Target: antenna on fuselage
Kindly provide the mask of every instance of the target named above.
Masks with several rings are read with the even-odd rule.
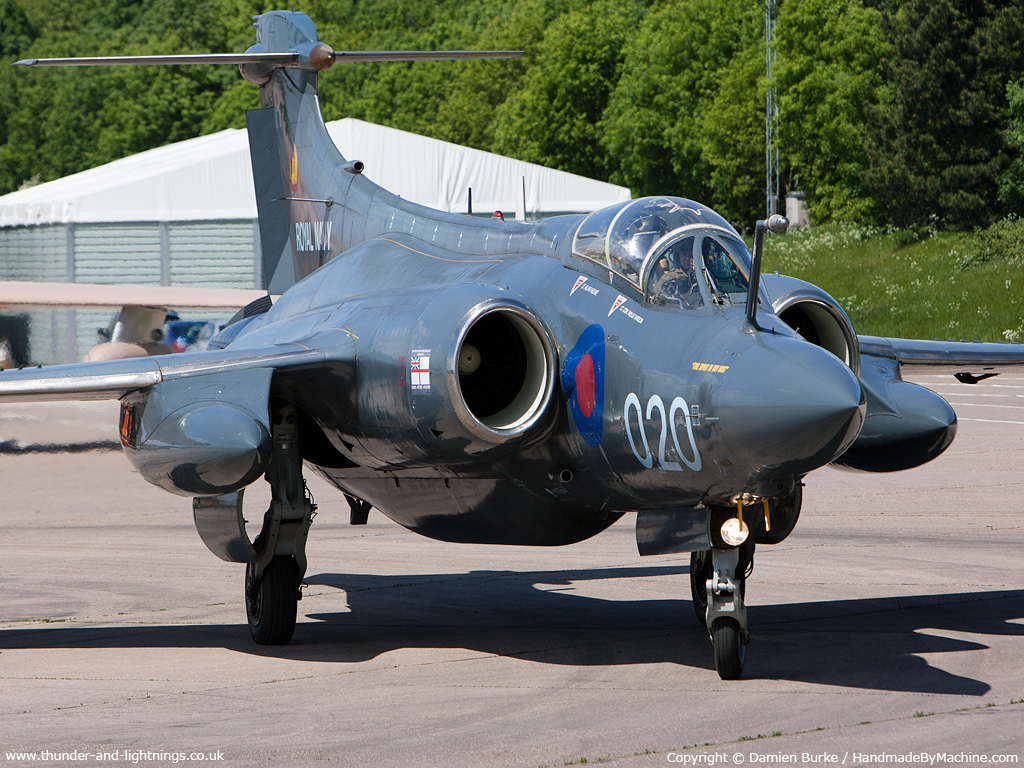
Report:
[[[776,85],[773,72],[776,59],[776,46],[775,31],[777,15],[777,0],[766,0],[765,6],[766,14],[766,79],[767,87],[765,120],[766,121],[766,216],[770,217],[778,213],[779,195],[779,151],[775,141],[778,130],[779,116]]]

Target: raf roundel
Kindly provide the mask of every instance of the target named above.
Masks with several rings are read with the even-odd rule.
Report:
[[[603,432],[604,375],[605,361],[604,331],[600,325],[594,324],[584,330],[573,349],[567,354],[562,372],[562,387],[570,395],[569,407],[578,430],[585,443],[596,446],[601,444]]]

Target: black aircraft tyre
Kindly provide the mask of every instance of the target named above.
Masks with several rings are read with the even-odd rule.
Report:
[[[249,631],[254,641],[261,645],[286,645],[292,638],[296,622],[299,581],[294,557],[288,556],[275,556],[265,569],[259,582],[255,581],[253,563],[246,567],[245,594]]]
[[[716,670],[722,680],[735,680],[740,678],[743,672],[745,659],[745,647],[741,640],[739,623],[734,618],[724,617],[716,620],[712,635]]]

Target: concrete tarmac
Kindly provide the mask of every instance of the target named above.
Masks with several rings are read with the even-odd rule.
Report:
[[[206,550],[193,527],[189,502],[144,483],[114,446],[117,403],[3,405],[0,420],[0,766],[212,763],[217,765],[558,766],[602,762],[613,766],[778,764],[833,765],[930,764],[937,752],[957,764],[1005,754],[1010,765],[1024,760],[1024,375],[1005,375],[972,387],[933,373],[918,378],[956,403],[961,431],[948,453],[925,467],[891,475],[851,474],[827,468],[808,476],[801,522],[784,544],[759,548],[747,592],[752,637],[744,680],[726,683],[717,678],[707,633],[695,620],[689,599],[688,556],[638,557],[630,518],[590,541],[563,548],[539,549],[447,544],[416,537],[374,511],[367,526],[350,527],[344,498],[314,477],[309,482],[320,508],[309,538],[309,567],[295,640],[284,648],[256,647],[246,630],[241,566],[223,563]]]

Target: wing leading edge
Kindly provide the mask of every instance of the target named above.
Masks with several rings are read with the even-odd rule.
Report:
[[[858,336],[859,347],[862,354],[896,361],[900,366],[909,365],[934,366],[952,373],[963,373],[968,376],[979,373],[988,374],[1014,370],[1024,370],[1024,344],[904,339],[867,336]]]
[[[267,470],[274,450],[272,440],[271,396],[276,377],[283,374],[281,386],[287,386],[288,373],[302,378],[333,366],[349,367],[355,360],[355,347],[350,343],[333,345],[331,354],[324,347],[291,343],[235,350],[228,349],[155,358],[140,358],[3,371],[0,375],[0,402],[20,402],[115,399],[121,400],[120,437],[125,454],[144,479],[175,494],[192,497],[231,494],[252,483]]]
[[[22,402],[119,399],[131,392],[148,388],[162,383],[200,376],[238,372],[256,369],[281,369],[327,364],[329,355],[322,349],[305,347],[299,344],[285,344],[268,347],[210,352],[186,353],[158,358],[141,358],[8,370],[0,373],[0,402]]]

